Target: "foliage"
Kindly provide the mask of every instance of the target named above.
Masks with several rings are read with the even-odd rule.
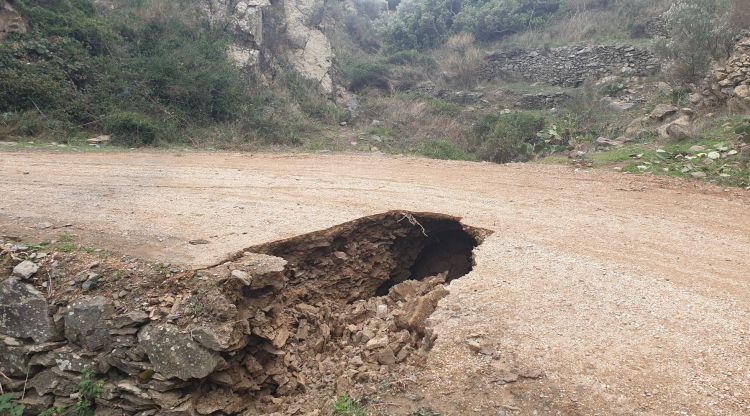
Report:
[[[454,31],[464,31],[472,33],[478,40],[495,40],[507,35],[532,27],[541,25],[560,9],[560,0],[491,0],[487,1],[477,0],[467,0],[461,11],[456,17]]]
[[[389,26],[385,36],[387,44],[394,50],[417,49],[419,50],[433,48],[442,44],[450,35],[465,32],[472,33],[478,40],[492,41],[527,28],[537,26],[545,22],[560,9],[561,0],[419,0],[401,4],[396,17]]]
[[[87,368],[82,371],[82,378],[79,384],[79,396],[80,396],[73,409],[75,416],[93,416],[95,400],[100,397],[103,391],[103,383],[94,379],[94,373],[91,369]]]
[[[623,83],[611,83],[606,85],[603,89],[603,93],[607,96],[611,97],[615,97],[617,96],[622,92],[627,89],[626,85]]]
[[[469,160],[470,158],[463,149],[462,149],[453,142],[446,140],[431,140],[423,143],[419,153],[426,156],[434,159],[449,160]]]
[[[105,120],[105,131],[112,135],[112,143],[129,147],[134,147],[154,144],[158,133],[158,128],[152,119],[145,115],[130,112],[114,113]]]
[[[130,146],[154,145],[186,136],[185,131],[198,130],[229,123],[239,126],[238,136],[247,139],[265,138],[287,133],[289,128],[277,131],[278,122],[269,118],[275,109],[257,107],[272,104],[256,85],[253,78],[243,73],[226,56],[228,37],[220,28],[213,29],[201,14],[187,6],[187,0],[162,0],[122,2],[120,7],[104,15],[95,14],[93,0],[65,0],[45,1],[17,0],[18,9],[31,21],[31,31],[23,35],[15,34],[0,42],[0,113],[5,114],[0,132],[10,135],[41,135],[51,131],[60,136],[70,136],[79,131],[112,133],[114,144]],[[299,94],[290,98],[320,118],[319,110],[311,109],[309,96]]]
[[[361,91],[368,87],[372,87],[378,89],[386,91],[390,90],[390,69],[385,65],[378,62],[360,62],[349,68],[346,75],[349,80],[349,90],[356,92]]]
[[[344,395],[339,396],[333,407],[333,414],[343,416],[368,416],[362,406],[355,401],[347,394],[342,394]]]
[[[26,407],[15,402],[15,395],[11,393],[8,393],[0,395],[0,416],[22,416]]]
[[[729,23],[732,10],[731,0],[680,0],[675,2],[665,14],[670,35],[669,39],[663,40],[657,44],[657,50],[663,57],[672,61],[673,65],[672,71],[677,79],[686,83],[697,81],[702,78],[708,69],[712,60],[726,57],[730,51],[732,39],[736,32]]]
[[[480,159],[501,163],[510,162],[516,160],[527,160],[533,157],[539,140],[538,134],[545,126],[545,119],[530,113],[520,112],[506,114],[488,115],[482,118],[473,128],[473,143],[476,149],[476,153]]]
[[[398,51],[389,55],[386,59],[387,64],[400,65],[407,65],[418,66],[427,69],[433,69],[437,67],[437,63],[433,57],[425,53],[414,50],[406,50],[402,51]]]

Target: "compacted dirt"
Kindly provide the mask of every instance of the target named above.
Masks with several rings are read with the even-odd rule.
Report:
[[[750,415],[750,193],[691,182],[540,165],[500,165],[375,156],[155,153],[80,154],[0,153],[0,235],[30,240],[59,238],[152,260],[199,267],[220,263],[228,254],[247,247],[329,227],[353,219],[392,210],[439,213],[462,217],[464,224],[493,231],[475,251],[475,266],[469,274],[451,282],[431,320],[437,340],[423,370],[407,380],[390,380],[378,409],[387,414],[406,414],[421,407],[447,415],[481,414],[680,415]]]

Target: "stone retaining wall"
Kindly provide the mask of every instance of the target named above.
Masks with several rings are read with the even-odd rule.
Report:
[[[516,49],[493,52],[486,56],[482,72],[486,79],[500,78],[523,79],[528,82],[539,82],[563,86],[580,86],[586,79],[597,79],[613,74],[645,76],[655,74],[660,68],[660,64],[650,51],[629,46],[574,46],[554,48],[549,50],[536,50]]]

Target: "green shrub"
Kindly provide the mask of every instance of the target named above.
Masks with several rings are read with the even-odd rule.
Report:
[[[387,64],[400,65],[408,65],[419,66],[425,69],[433,69],[437,68],[437,63],[433,57],[425,53],[414,50],[406,50],[402,51],[398,51],[390,55],[386,59]]]
[[[479,40],[486,41],[495,40],[516,32],[545,23],[550,17],[560,9],[561,0],[467,0],[462,8],[461,12],[455,17],[455,25],[452,30],[456,33],[463,31],[471,33]]]
[[[15,399],[15,395],[11,393],[8,393],[0,395],[0,416],[23,416],[25,408],[24,406],[17,403]]]
[[[439,46],[451,35],[463,32],[471,33],[477,39],[483,41],[492,41],[525,29],[543,24],[558,12],[563,4],[561,0],[418,0],[400,5],[396,18],[392,20],[385,33],[386,42],[392,50],[427,49]]]
[[[434,159],[449,160],[468,160],[470,159],[463,149],[462,149],[453,142],[446,140],[431,140],[422,144],[419,153],[423,155]]]
[[[358,92],[368,87],[372,87],[378,89],[386,91],[390,90],[390,71],[386,65],[376,62],[364,62],[356,64],[348,70],[349,88],[351,91]]]
[[[113,144],[131,147],[136,147],[155,144],[159,129],[154,121],[147,116],[141,114],[129,112],[114,113],[104,121],[105,131],[111,135]]]
[[[494,115],[488,115],[482,118],[473,128],[473,143],[476,148],[475,152],[480,159],[501,163],[505,163],[516,160],[528,160],[534,155],[534,145],[539,142],[538,133],[545,128],[545,119],[530,113],[517,112],[508,114]]]
[[[343,416],[368,416],[362,406],[355,401],[347,394],[342,394],[344,395],[339,396],[333,407],[333,414]]]
[[[731,50],[732,39],[736,33],[736,29],[730,24],[732,9],[732,0],[680,0],[675,2],[665,14],[670,37],[657,43],[656,51],[665,58],[672,61],[672,73],[678,80],[685,83],[696,82],[703,78],[713,59],[725,58]]]

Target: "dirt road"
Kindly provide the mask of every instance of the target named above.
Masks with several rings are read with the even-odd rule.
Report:
[[[171,153],[80,154],[0,153],[0,234],[34,238],[70,234],[79,242],[156,260],[204,266],[221,260],[227,253],[260,243],[320,229],[365,215],[396,209],[439,212],[464,217],[464,223],[496,231],[477,249],[475,271],[449,285],[450,293],[432,317],[439,338],[426,370],[419,376],[413,405],[428,405],[447,414],[549,414],[750,415],[750,196],[747,191],[722,189],[696,183],[541,165],[499,165],[374,156],[209,154]],[[190,245],[193,239],[208,239],[209,245]],[[38,230],[37,224],[46,222],[53,227]]]

